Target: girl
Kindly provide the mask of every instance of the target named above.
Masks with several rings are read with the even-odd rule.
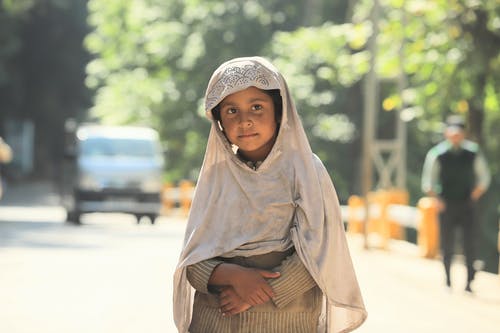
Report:
[[[261,333],[274,333],[349,332],[362,324],[366,317],[366,313],[348,250],[337,197],[329,176],[322,163],[312,152],[284,79],[267,60],[257,57],[233,59],[221,65],[214,73],[208,85],[205,98],[205,111],[212,124],[206,151],[186,229],[184,245],[174,277],[174,316],[179,332],[228,333],[244,332]],[[197,290],[192,300],[191,287]]]

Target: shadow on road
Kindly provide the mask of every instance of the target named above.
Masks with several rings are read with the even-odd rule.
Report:
[[[39,221],[35,222],[25,221],[0,221],[0,248],[39,248],[54,249],[63,247],[67,249],[85,249],[96,248],[96,245],[85,244],[72,242],[76,235],[71,235],[79,232],[77,226],[59,222],[43,222]]]
[[[7,183],[4,188],[3,196],[0,201],[0,207],[11,206],[21,206],[25,207],[36,206],[56,206],[60,204],[60,197],[56,187],[52,182],[45,180],[40,180],[38,181],[11,183]]]

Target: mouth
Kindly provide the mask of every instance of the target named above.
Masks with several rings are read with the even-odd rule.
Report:
[[[239,135],[238,134],[238,138],[241,139],[245,139],[252,138],[258,135],[257,133],[247,133]]]

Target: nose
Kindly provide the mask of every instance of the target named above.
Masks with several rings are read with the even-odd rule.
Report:
[[[245,113],[247,112],[242,112],[240,116],[240,119],[239,123],[240,127],[245,128],[250,127],[253,125],[253,121],[250,115],[251,114]]]

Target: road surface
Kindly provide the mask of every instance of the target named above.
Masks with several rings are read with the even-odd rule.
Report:
[[[82,226],[75,226],[64,222],[64,212],[48,194],[43,194],[44,201],[28,200],[21,204],[6,200],[7,205],[0,203],[0,333],[176,333],[172,317],[172,277],[182,241],[185,220],[181,215],[162,216],[154,226],[145,221],[137,226],[132,216],[117,214],[96,214],[84,216]],[[368,333],[425,333],[444,332],[467,333],[471,332],[488,333],[500,333],[500,277],[480,271],[473,286],[475,294],[471,295],[463,292],[465,273],[463,265],[458,262],[453,266],[454,286],[452,290],[445,290],[441,264],[437,261],[419,258],[416,247],[405,242],[391,242],[389,250],[363,250],[361,237],[351,236],[349,239],[353,260],[369,314],[367,322],[355,332]]]

